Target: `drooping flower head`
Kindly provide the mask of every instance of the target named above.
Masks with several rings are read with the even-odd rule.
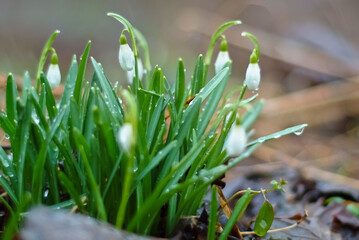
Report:
[[[51,61],[46,76],[48,81],[51,88],[52,89],[58,87],[61,81],[61,75],[60,70],[58,64],[58,57],[54,49],[51,57]]]
[[[259,87],[260,81],[260,68],[258,64],[259,63],[249,63],[248,67],[247,67],[245,79],[245,83],[247,86],[247,88],[253,91],[257,91]]]
[[[223,36],[222,35],[221,48],[219,52],[214,65],[215,65],[215,70],[216,74],[222,70],[227,63],[231,61],[228,51],[228,45],[225,37]]]
[[[259,87],[260,81],[260,68],[258,64],[260,55],[260,51],[259,44],[257,40],[252,34],[245,32],[243,32],[242,35],[247,37],[254,43],[255,47],[250,57],[250,62],[247,68],[246,73],[244,84],[248,87],[247,88],[253,91],[257,91]]]
[[[234,123],[229,132],[225,148],[226,148],[227,154],[229,156],[237,156],[241,154],[245,149],[247,144],[247,135],[244,128],[240,125],[236,123]]]
[[[134,54],[132,50],[129,46],[127,42],[127,39],[124,33],[122,31],[120,38],[119,58],[119,62],[123,70],[128,71],[130,71],[134,69],[135,67],[135,61]]]
[[[124,123],[120,128],[118,132],[118,142],[125,152],[129,153],[131,149],[131,147],[133,143],[133,128],[131,124],[129,123]]]

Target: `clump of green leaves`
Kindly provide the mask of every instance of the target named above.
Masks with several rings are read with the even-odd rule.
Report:
[[[18,96],[17,88],[12,73],[8,76],[6,92],[6,111],[0,113],[0,125],[9,137],[11,145],[10,154],[0,147],[0,183],[11,200],[7,206],[10,211],[40,204],[45,204],[55,209],[68,209],[75,208],[80,212],[113,224],[121,229],[143,234],[158,234],[162,227],[162,222],[166,224],[166,236],[171,233],[182,216],[194,215],[202,203],[203,198],[212,183],[240,161],[249,156],[262,142],[304,129],[305,123],[247,143],[244,151],[237,156],[229,156],[226,152],[226,138],[233,124],[239,124],[247,133],[263,106],[263,101],[254,102],[258,95],[243,100],[246,85],[241,85],[227,95],[220,104],[230,74],[231,62],[227,62],[216,75],[207,80],[208,71],[215,45],[228,27],[236,25],[241,21],[228,22],[219,27],[212,37],[206,56],[199,55],[191,80],[186,81],[184,62],[179,58],[176,77],[167,79],[158,65],[152,69],[146,39],[126,19],[116,14],[109,14],[124,25],[122,35],[129,34],[131,41],[134,59],[134,71],[131,75],[132,85],[128,91],[112,85],[105,75],[103,67],[93,58],[89,59],[93,69],[92,80],[84,82],[91,42],[87,44],[79,63],[74,55],[66,78],[64,91],[58,103],[54,98],[49,81],[43,71],[48,54],[52,51],[52,43],[60,31],[55,31],[46,44],[42,53],[36,78],[36,87],[32,86],[29,72],[24,75],[22,97]],[[250,201],[253,194],[248,190],[238,202],[228,226],[235,223]],[[139,51],[144,58],[144,79],[140,81],[139,64]],[[211,210],[210,235],[213,240],[215,215]],[[239,107],[247,110],[243,116],[237,117]],[[259,59],[259,45],[253,51]],[[232,97],[237,92],[240,97]],[[126,145],[126,135],[129,141]]]

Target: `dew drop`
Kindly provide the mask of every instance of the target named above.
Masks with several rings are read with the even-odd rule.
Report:
[[[260,137],[259,139],[258,137],[258,142],[261,143],[262,143],[266,140],[265,139],[264,137]]]
[[[302,134],[303,134],[304,130],[304,128],[303,128],[299,129],[299,130],[294,132],[294,134],[298,136]]]
[[[5,134],[5,139],[9,139],[11,137],[7,134]]]

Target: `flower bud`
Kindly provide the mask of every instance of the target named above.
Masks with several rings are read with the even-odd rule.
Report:
[[[234,124],[230,130],[228,136],[226,144],[226,149],[228,156],[237,156],[241,154],[244,150],[246,148],[247,142],[247,136],[244,128],[240,125]]]
[[[51,62],[48,69],[47,74],[46,76],[48,81],[51,88],[52,89],[58,87],[61,81],[61,75],[60,70],[58,64],[58,58],[56,52],[53,52],[51,59]]]
[[[221,44],[221,48],[214,65],[215,65],[215,70],[216,74],[222,70],[227,63],[231,61],[228,51],[228,49],[227,42],[225,38],[223,38]]]
[[[139,80],[142,80],[143,74],[144,71],[142,62],[140,58],[137,59],[138,69],[138,74]],[[135,76],[135,66],[132,70],[128,71],[127,70],[127,75],[128,81],[131,85],[132,84],[134,76]]]
[[[260,83],[260,69],[258,63],[249,63],[248,67],[246,71],[245,83],[249,89],[253,91],[257,91]]]
[[[127,40],[124,34],[122,32],[120,39],[119,58],[119,62],[123,70],[128,71],[129,71],[135,68],[135,61],[134,54],[132,50],[127,43]]]
[[[129,153],[133,144],[133,128],[131,124],[130,123],[126,123],[119,129],[118,134],[118,142],[125,152]]]

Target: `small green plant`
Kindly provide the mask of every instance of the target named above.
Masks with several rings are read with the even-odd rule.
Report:
[[[166,228],[165,235],[170,235],[181,217],[194,215],[201,205],[204,196],[213,182],[243,159],[248,157],[261,143],[306,128],[306,123],[248,142],[252,134],[250,128],[263,106],[263,101],[254,102],[258,94],[243,100],[246,89],[257,90],[260,82],[260,70],[258,64],[260,53],[259,44],[253,35],[243,32],[255,45],[247,72],[245,82],[224,96],[224,90],[230,75],[231,61],[229,57],[227,43],[223,34],[226,29],[241,22],[237,21],[227,22],[218,28],[212,37],[206,56],[199,55],[191,80],[186,81],[184,63],[179,58],[176,77],[168,81],[158,65],[152,69],[146,39],[126,19],[116,14],[107,14],[121,22],[124,27],[120,39],[119,61],[132,85],[126,91],[117,85],[113,86],[107,78],[101,65],[94,58],[89,59],[94,70],[91,82],[84,82],[91,42],[88,43],[78,63],[75,55],[66,78],[64,91],[60,100],[56,102],[51,89],[58,86],[61,76],[57,66],[57,56],[52,44],[59,31],[53,33],[44,47],[36,76],[36,87],[32,86],[29,72],[24,74],[22,97],[18,96],[17,88],[12,74],[8,75],[6,91],[6,111],[0,113],[0,126],[6,132],[11,144],[11,153],[0,147],[0,183],[10,199],[9,203],[1,199],[15,216],[10,229],[16,230],[21,213],[31,206],[45,204],[55,209],[75,209],[84,214],[114,224],[117,228],[148,235],[158,235],[164,223]],[[229,221],[221,238],[224,239],[238,218],[244,211],[255,192],[247,190],[237,203],[233,216]],[[216,193],[212,189],[212,200],[208,239],[214,239],[216,218]],[[216,61],[216,75],[206,80],[215,45],[222,38],[221,50]],[[53,52],[47,76],[42,72],[50,52]],[[266,214],[270,209],[268,203],[258,216],[268,223]],[[270,226],[255,227],[263,236]],[[245,108],[245,115],[238,115],[238,108]],[[276,184],[273,189],[281,189],[282,184]],[[129,45],[126,34],[131,41]]]

